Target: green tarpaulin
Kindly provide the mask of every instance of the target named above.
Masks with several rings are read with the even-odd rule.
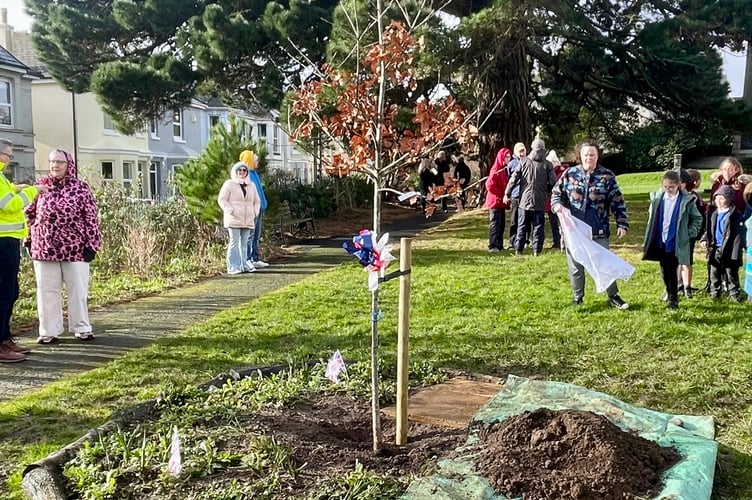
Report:
[[[713,417],[707,416],[671,415],[627,404],[611,396],[568,383],[533,380],[509,375],[501,391],[476,413],[474,423],[490,424],[502,421],[508,417],[542,408],[557,410],[571,409],[588,411],[605,416],[622,429],[634,431],[642,437],[677,449],[683,459],[664,474],[664,489],[655,499],[672,500],[708,500],[711,496],[717,451]],[[511,500],[501,495],[495,495],[487,480],[473,469],[474,450],[478,438],[476,429],[470,435],[458,458],[442,461],[437,474],[413,481],[403,496],[405,500],[441,499],[448,500],[472,500],[476,499]]]

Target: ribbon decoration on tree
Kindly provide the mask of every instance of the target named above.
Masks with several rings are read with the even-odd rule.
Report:
[[[356,236],[354,236],[352,244],[348,242],[343,243],[343,247],[348,253],[357,257],[359,262],[369,274],[368,281],[369,290],[374,291],[378,289],[379,282],[379,278],[384,276],[386,268],[395,258],[391,253],[391,245],[388,244],[389,232],[382,235],[380,239],[377,239],[377,235],[369,230],[363,230]]]

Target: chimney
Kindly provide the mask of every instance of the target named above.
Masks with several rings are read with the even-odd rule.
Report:
[[[4,47],[7,51],[13,53],[13,27],[7,24],[7,8],[0,8],[0,45]]]

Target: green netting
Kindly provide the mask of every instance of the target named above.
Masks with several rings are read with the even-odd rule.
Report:
[[[479,410],[474,419],[474,423],[490,424],[502,421],[508,417],[541,408],[556,410],[572,409],[588,411],[605,416],[622,429],[635,431],[642,437],[677,449],[684,459],[666,472],[664,476],[665,487],[655,499],[690,500],[708,500],[711,496],[717,450],[713,416],[671,415],[630,405],[611,396],[568,383],[539,381],[509,375],[501,391]],[[477,442],[477,429],[470,434],[458,458],[440,461],[438,474],[413,481],[402,498],[411,500],[426,499],[463,500],[483,499],[496,500],[511,500],[501,495],[495,495],[487,480],[473,469],[474,454],[472,445]]]

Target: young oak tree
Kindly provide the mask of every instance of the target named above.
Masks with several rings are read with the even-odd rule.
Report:
[[[373,232],[378,235],[380,231],[380,202],[384,179],[389,172],[414,164],[422,156],[429,155],[449,139],[462,143],[469,141],[471,132],[469,124],[472,115],[459,106],[451,96],[435,101],[420,99],[413,105],[411,124],[399,119],[400,105],[387,99],[391,89],[415,90],[416,81],[413,75],[412,63],[421,45],[402,23],[393,20],[385,30],[382,25],[383,9],[379,0],[374,16],[379,35],[378,42],[366,47],[365,54],[355,73],[327,66],[321,79],[311,81],[297,90],[292,97],[291,113],[304,119],[293,133],[296,138],[309,138],[316,133],[325,135],[336,148],[326,161],[326,172],[342,176],[355,172],[365,174],[373,184]],[[371,304],[372,314],[371,333],[373,450],[378,451],[382,442],[379,410],[378,328],[375,318],[379,308],[378,290],[373,290]]]

